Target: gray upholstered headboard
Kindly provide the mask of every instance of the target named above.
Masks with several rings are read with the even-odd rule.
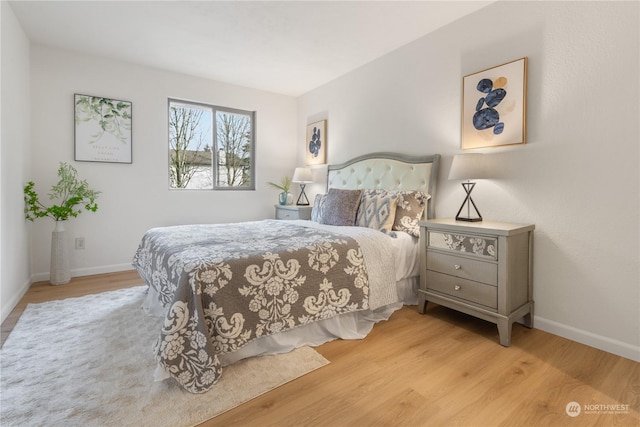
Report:
[[[340,164],[328,166],[327,188],[352,189],[416,190],[426,192],[431,195],[425,212],[427,218],[435,218],[435,195],[440,156],[439,154],[423,156],[410,156],[396,153],[380,152],[360,156]]]

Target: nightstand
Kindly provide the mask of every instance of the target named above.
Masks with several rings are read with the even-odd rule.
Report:
[[[522,318],[525,326],[533,328],[532,270],[533,266],[533,237],[534,225],[514,224],[487,221],[477,222],[464,222],[451,219],[436,219],[420,222],[420,288],[418,292],[418,309],[421,314],[425,313],[428,301],[442,305],[497,324],[501,346],[510,346],[512,324]]]
[[[310,220],[311,216],[312,206],[287,205],[275,205],[275,219],[282,220]]]

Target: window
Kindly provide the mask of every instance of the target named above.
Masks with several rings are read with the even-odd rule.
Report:
[[[254,168],[255,112],[251,112],[196,103],[174,100],[169,100],[169,173],[170,189],[247,189],[251,190],[255,189]]]

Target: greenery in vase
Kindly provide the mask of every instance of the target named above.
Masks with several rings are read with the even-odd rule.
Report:
[[[280,184],[272,182],[268,182],[268,184],[274,188],[286,193],[288,193],[292,183],[292,179],[288,176],[286,176],[281,180]]]
[[[68,164],[61,162],[58,170],[59,182],[51,188],[49,195],[50,199],[59,199],[59,203],[48,207],[41,203],[37,193],[34,189],[35,184],[31,180],[24,188],[25,214],[25,218],[31,221],[37,218],[49,217],[57,221],[62,221],[67,220],[71,217],[76,217],[82,212],[82,208],[92,212],[96,212],[98,208],[96,201],[100,192],[90,189],[86,180],[79,180],[77,176],[77,170]]]

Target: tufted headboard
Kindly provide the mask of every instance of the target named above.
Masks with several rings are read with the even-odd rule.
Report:
[[[425,211],[427,218],[435,218],[435,195],[440,155],[436,154],[425,156],[410,156],[396,153],[380,152],[360,156],[340,164],[328,166],[327,188],[352,189],[416,190],[426,192],[431,195]]]

